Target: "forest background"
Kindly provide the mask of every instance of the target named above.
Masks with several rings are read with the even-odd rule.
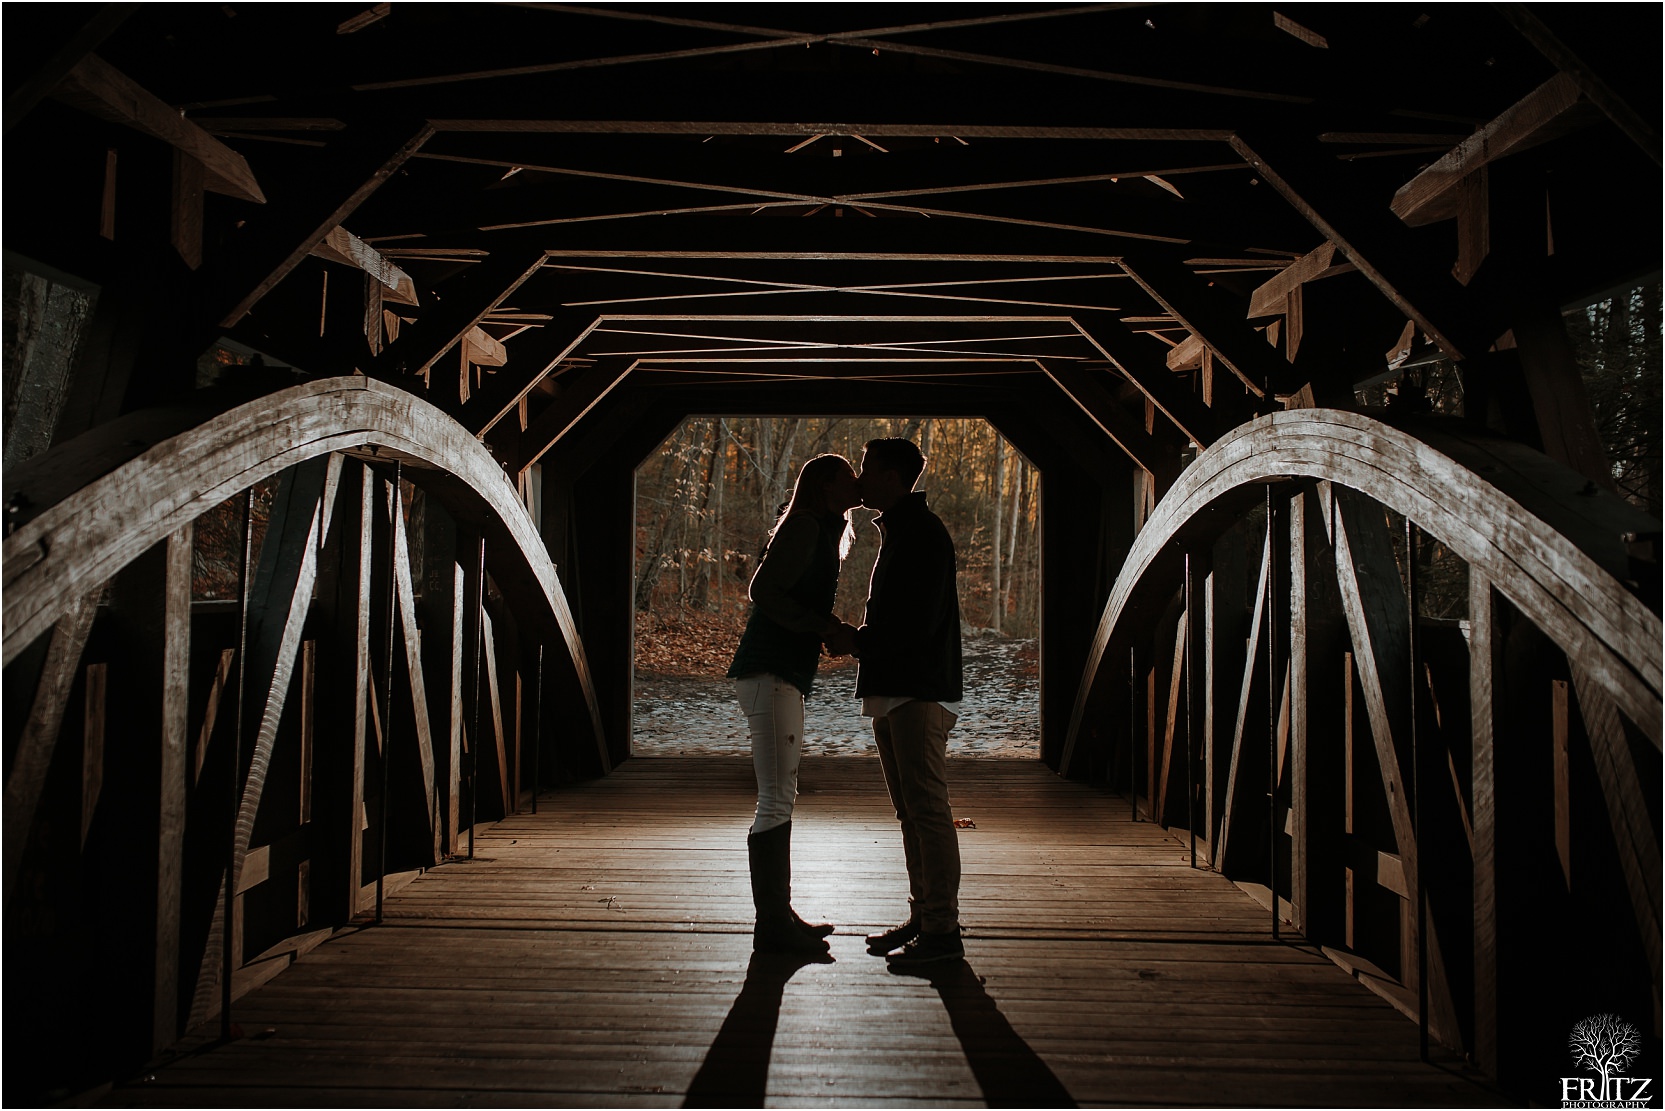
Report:
[[[873,438],[900,436],[918,443],[928,462],[918,485],[947,527],[956,547],[963,629],[1033,639],[1038,627],[1038,471],[986,422],[978,419],[700,416],[687,419],[636,472],[636,667],[643,672],[720,678],[725,673],[749,612],[747,589],[771,530],[804,462],[824,452],[842,455],[859,469],[863,444]],[[842,569],[834,610],[840,617],[859,624],[879,539],[872,511],[859,506],[851,512],[855,541]],[[848,659],[828,662],[831,667],[851,666]]]

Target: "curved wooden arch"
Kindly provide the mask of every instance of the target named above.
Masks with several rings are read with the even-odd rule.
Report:
[[[536,595],[548,608],[541,616],[559,632],[579,679],[592,732],[606,760],[602,726],[583,645],[553,564],[514,487],[485,446],[443,411],[395,387],[360,375],[312,381],[226,409],[184,429],[201,411],[135,414],[97,432],[98,443],[69,442],[7,478],[8,498],[20,492],[46,507],[4,540],[4,661],[6,665],[85,596],[155,544],[253,483],[309,459],[339,452],[382,463],[405,462],[408,475],[463,519],[482,525],[494,539],[494,570],[516,595]],[[53,501],[55,490],[74,490]]]
[[[1657,531],[1658,523],[1616,497],[1595,489],[1580,475],[1517,443],[1481,437],[1430,421],[1413,429],[1396,427],[1360,414],[1324,408],[1274,413],[1241,426],[1198,455],[1164,497],[1139,535],[1111,591],[1085,664],[1067,736],[1062,767],[1069,769],[1092,688],[1109,649],[1132,638],[1139,613],[1178,588],[1184,548],[1213,543],[1236,518],[1230,510],[1258,496],[1265,483],[1295,477],[1330,482],[1354,489],[1405,515],[1491,581],[1497,590],[1582,664],[1657,748],[1661,745],[1662,621],[1614,574],[1627,533]]]

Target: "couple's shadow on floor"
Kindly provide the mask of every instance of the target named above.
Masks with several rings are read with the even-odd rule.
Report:
[[[1050,1068],[1013,1029],[970,966],[962,959],[893,975],[928,981],[937,991],[988,1107],[1073,1107],[1078,1106]],[[760,1107],[764,1105],[769,1065],[785,987],[791,977],[808,964],[833,963],[830,955],[812,958],[753,953],[744,984],[687,1090],[684,1107]],[[881,1057],[886,1050],[876,1043],[874,1052]],[[897,1060],[898,1071],[906,1070],[906,1062]]]

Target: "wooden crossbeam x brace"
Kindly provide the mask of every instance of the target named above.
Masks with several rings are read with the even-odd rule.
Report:
[[[294,673],[318,569],[318,555],[330,527],[343,457],[333,454],[307,461],[284,475],[274,502],[254,584],[247,674],[251,689],[245,701],[255,719],[253,752],[236,825],[236,858],[239,868],[248,851],[272,753]]]
[[[1245,321],[1242,308],[1222,303],[1225,299],[1208,287],[1176,259],[1153,252],[1134,252],[1123,257],[1120,267],[1165,310],[1202,341],[1256,396],[1292,393],[1299,385],[1287,360]]]
[[[1383,519],[1378,509],[1342,488],[1321,482],[1318,487],[1319,508],[1332,523],[1336,570],[1341,603],[1355,651],[1354,656],[1396,842],[1409,892],[1418,890],[1418,840],[1410,793],[1413,767],[1412,699],[1409,672],[1411,633],[1404,593]],[[1442,917],[1436,912],[1423,921],[1419,910],[1413,910],[1411,932],[1428,957],[1430,1026],[1451,1041],[1458,1037],[1459,1025],[1443,952],[1449,941],[1436,926]],[[1416,810],[1424,826],[1431,824],[1437,800],[1431,793]]]
[[[456,408],[453,415],[476,436],[483,437],[519,406],[521,402],[566,360],[602,321],[591,307],[558,307],[534,333],[512,339],[507,346],[510,369],[496,373],[465,402]]]
[[[1186,389],[1166,366],[1163,354],[1149,339],[1137,336],[1110,313],[1076,310],[1071,318],[1084,337],[1127,377],[1181,432],[1200,447],[1206,447],[1237,422],[1214,411]]]
[[[1462,203],[1461,182],[1493,162],[1556,137],[1578,123],[1580,116],[1575,110],[1582,100],[1581,90],[1575,80],[1567,74],[1558,74],[1517,102],[1398,189],[1390,205],[1391,211],[1409,226],[1420,226],[1459,216]]]
[[[416,736],[417,755],[423,782],[423,794],[432,842],[432,862],[438,863],[442,856],[442,826],[436,809],[434,744],[419,635],[409,543],[402,503],[402,495],[390,481],[385,487],[384,508],[391,520],[396,603],[401,637],[399,647],[404,655]],[[394,646],[388,645],[386,650],[394,652]]]
[[[490,313],[544,265],[545,253],[541,248],[523,247],[498,250],[457,278],[454,287],[448,287],[443,300],[426,312],[419,320],[402,328],[399,336],[366,369],[371,376],[393,381],[416,375],[426,375],[440,358],[464,341]]]
[[[1153,476],[1158,498],[1171,485],[1181,466],[1177,449],[1168,437],[1146,432],[1142,424],[1123,409],[1111,392],[1105,374],[1059,360],[1036,361],[1069,400],[1073,401],[1092,422],[1139,466]]]
[[[88,54],[67,72],[53,93],[55,97],[101,118],[125,125],[169,144],[201,163],[206,170],[205,188],[254,203],[265,203],[265,195],[244,158],[95,54]]]
[[[1294,261],[1288,267],[1253,291],[1247,315],[1250,319],[1282,315],[1287,312],[1288,298],[1309,282],[1353,271],[1355,267],[1344,261],[1339,264],[1334,263],[1335,245],[1326,241]]]
[[[366,127],[347,127],[325,152],[322,165],[313,167],[305,182],[295,182],[293,192],[276,192],[279,202],[261,219],[252,221],[230,245],[230,257],[216,270],[211,287],[229,291],[220,320],[221,327],[232,327],[341,224],[424,144],[434,131],[428,121],[391,120]]]
[[[534,465],[616,389],[639,366],[639,360],[602,359],[593,366],[566,371],[557,382],[558,391],[554,401],[533,419],[521,437],[517,457],[522,472]]]
[[[1331,158],[1279,135],[1265,132],[1234,135],[1231,146],[1402,313],[1453,359],[1466,359],[1486,352],[1502,328],[1493,328],[1483,305],[1454,279],[1407,248],[1403,225],[1384,207],[1361,202],[1338,177],[1339,165]]]
[[[272,501],[266,536],[260,547],[259,568],[253,568],[247,656],[243,671],[249,688],[242,702],[255,733],[246,776],[242,779],[232,839],[231,863],[214,901],[213,918],[196,978],[190,1023],[203,1021],[220,997],[225,936],[226,890],[240,894],[242,870],[247,861],[279,727],[296,667],[318,569],[318,556],[328,529],[343,461],[339,454],[310,458],[284,474]]]
[[[364,272],[387,288],[382,296],[384,301],[414,306],[419,304],[415,284],[409,274],[373,247],[344,228],[338,226],[330,231],[310,252],[313,256],[348,265]]]

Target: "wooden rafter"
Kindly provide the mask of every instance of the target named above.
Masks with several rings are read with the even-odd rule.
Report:
[[[1458,186],[1469,176],[1496,161],[1554,137],[1576,123],[1574,112],[1581,100],[1581,91],[1574,79],[1563,73],[1537,88],[1402,186],[1395,194],[1390,206],[1395,215],[1412,227],[1458,216],[1462,204]]]
[[[97,55],[89,54],[74,65],[64,77],[53,95],[78,107],[150,135],[172,145],[202,164],[207,171],[206,186],[211,190],[263,205],[267,199],[244,158],[172,109]]]
[[[429,124],[389,122],[364,135],[348,132],[352,136],[333,151],[327,165],[318,168],[306,194],[290,198],[285,208],[245,230],[233,249],[233,257],[219,268],[213,285],[232,293],[224,299],[229,308],[218,318],[222,327],[231,327],[336,229],[434,134]]]
[[[1235,137],[1231,145],[1306,219],[1377,287],[1389,301],[1453,358],[1469,358],[1487,351],[1495,337],[1492,325],[1452,276],[1405,251],[1391,214],[1362,206],[1335,183],[1334,176],[1297,146],[1281,138],[1260,134]]]

